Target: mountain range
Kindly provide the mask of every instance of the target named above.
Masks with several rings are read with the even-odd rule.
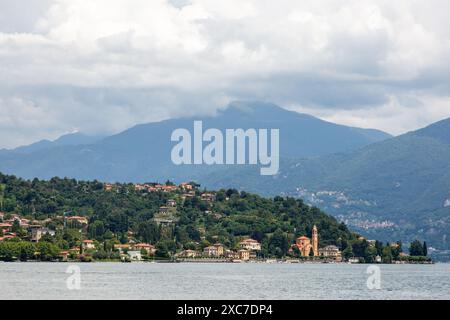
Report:
[[[218,188],[233,185],[240,189],[244,189],[268,195],[283,194],[298,196],[330,213],[344,221],[355,230],[369,237],[376,237],[387,240],[398,238],[408,242],[416,238],[425,240],[434,247],[442,249],[449,249],[450,213],[450,118],[431,125],[425,128],[369,145],[352,152],[331,154],[307,159],[283,159],[279,174],[274,177],[261,177],[256,170],[240,168],[223,175],[209,175],[201,178],[205,184]]]
[[[185,167],[177,167],[172,164],[170,156],[174,143],[169,140],[174,129],[185,128],[192,130],[194,120],[202,120],[204,128],[216,128],[223,131],[229,128],[279,128],[282,138],[280,142],[280,157],[307,157],[354,150],[368,144],[388,138],[388,134],[377,130],[356,128],[330,123],[308,115],[289,111],[272,104],[253,102],[234,102],[226,109],[213,117],[172,119],[159,122],[138,125],[118,134],[94,141],[90,143],[79,144],[79,139],[71,139],[77,143],[69,144],[56,143],[60,140],[69,141],[66,136],[52,143],[45,142],[0,153],[0,171],[28,178],[50,178],[54,176],[66,176],[80,179],[124,182],[169,179],[178,180],[205,173],[215,171],[217,167],[191,167],[187,171]],[[45,144],[45,148],[39,146]]]
[[[74,177],[78,179],[125,182],[164,181],[168,179],[176,181],[194,180],[207,187],[244,189],[266,195],[282,194],[302,197],[309,203],[323,209],[344,221],[352,228],[369,237],[386,240],[401,239],[407,242],[415,238],[427,241],[430,245],[439,249],[450,249],[450,242],[447,238],[450,228],[450,118],[418,130],[395,137],[378,130],[349,127],[328,122],[308,115],[286,110],[273,104],[256,102],[234,102],[215,116],[208,117],[171,119],[155,123],[141,124],[115,135],[102,138],[90,137],[85,144],[73,139],[74,143],[46,143],[44,148],[32,146],[0,152],[0,171],[28,178]],[[280,172],[274,176],[260,176],[258,166],[176,166],[171,163],[170,153],[174,143],[170,141],[172,130],[179,128],[192,129],[194,120],[202,120],[204,128],[216,128],[222,130],[229,128],[280,128]]]

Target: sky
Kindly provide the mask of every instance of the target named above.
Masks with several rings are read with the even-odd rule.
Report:
[[[333,122],[359,127],[380,129],[395,135],[414,130],[450,116],[450,1],[444,0],[317,0],[313,1],[291,0],[151,0],[0,0],[0,148],[10,148],[43,139],[54,139],[63,134],[80,131],[89,134],[109,134],[119,132],[136,124],[176,117],[211,115],[235,100],[258,100],[275,103],[290,110],[308,113]]]

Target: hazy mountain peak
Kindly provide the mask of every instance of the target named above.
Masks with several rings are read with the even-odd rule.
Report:
[[[55,147],[66,146],[73,146],[89,144],[94,143],[102,139],[102,136],[91,136],[83,133],[77,132],[65,134],[54,140],[44,139],[36,142],[29,145],[21,146],[11,150],[4,151],[4,152],[25,153],[30,153],[41,150]]]
[[[409,134],[417,136],[421,136],[433,138],[438,140],[443,143],[450,144],[450,118],[445,119],[432,124],[422,129],[420,129],[416,131],[410,132]]]

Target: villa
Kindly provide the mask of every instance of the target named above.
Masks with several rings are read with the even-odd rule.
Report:
[[[66,221],[69,222],[76,222],[82,225],[87,225],[88,223],[88,219],[86,217],[76,216],[72,216],[70,217],[66,217]]]
[[[154,254],[156,251],[155,247],[153,245],[145,243],[139,243],[132,246],[133,251],[134,250],[138,250],[139,251],[144,250],[148,253],[146,254]]]
[[[218,243],[215,244],[204,248],[203,253],[204,255],[209,256],[213,256],[217,257],[225,255],[224,254],[224,248],[222,244]]]
[[[337,262],[341,262],[342,260],[341,252],[340,251],[338,247],[333,245],[330,245],[323,248],[319,249],[319,255],[320,257],[329,258],[334,260]]]
[[[199,252],[194,250],[188,250],[190,249],[182,251],[179,255],[180,257],[189,258],[194,258],[198,256],[199,256]]]
[[[93,240],[84,240],[82,241],[83,249],[95,249],[95,245]]]
[[[261,249],[261,244],[257,241],[253,239],[245,239],[240,242],[239,245],[240,248],[243,249],[251,251],[260,251]]]
[[[239,257],[240,260],[247,261],[250,259],[250,251],[242,249],[238,251]]]

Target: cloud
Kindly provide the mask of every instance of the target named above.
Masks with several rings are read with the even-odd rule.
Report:
[[[450,30],[446,14],[450,9],[450,2],[443,0],[420,1],[416,0],[382,1],[360,0],[340,1],[336,0],[308,1],[284,0],[276,1],[140,0],[99,0],[95,1],[71,0],[26,1],[30,10],[22,10],[25,0],[3,0],[0,5],[0,72],[2,76],[0,87],[0,132],[2,136],[0,147],[32,142],[41,138],[54,138],[63,133],[75,130],[96,133],[117,132],[137,123],[187,115],[211,114],[232,100],[266,100],[348,125],[380,128],[392,133],[398,133],[417,128],[450,115],[449,97],[450,93]]]

